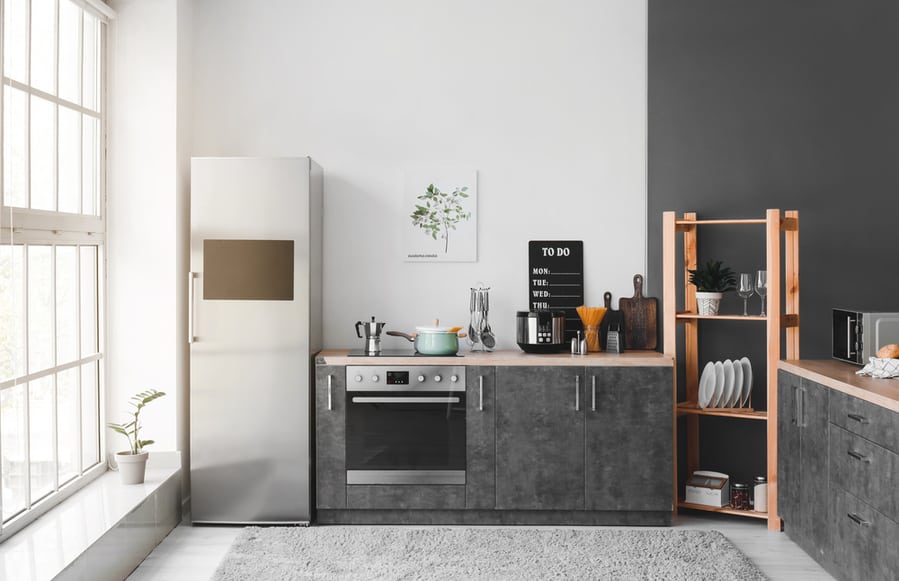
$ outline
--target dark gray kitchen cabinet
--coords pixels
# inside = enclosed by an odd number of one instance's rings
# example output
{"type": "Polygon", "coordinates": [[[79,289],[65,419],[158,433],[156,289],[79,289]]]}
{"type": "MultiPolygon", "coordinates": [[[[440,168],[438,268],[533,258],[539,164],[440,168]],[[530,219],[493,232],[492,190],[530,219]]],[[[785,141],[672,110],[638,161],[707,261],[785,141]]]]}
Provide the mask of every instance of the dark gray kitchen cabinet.
{"type": "Polygon", "coordinates": [[[527,510],[583,510],[585,505],[585,465],[584,367],[496,367],[496,508],[527,510]]]}
{"type": "Polygon", "coordinates": [[[587,367],[586,372],[586,454],[585,458],[586,482],[586,509],[610,511],[671,511],[673,507],[673,370],[669,367],[587,367]]]}
{"type": "Polygon", "coordinates": [[[468,367],[466,373],[466,470],[465,507],[469,509],[494,509],[496,497],[495,490],[496,475],[495,416],[496,403],[495,392],[495,367],[468,367]]]}
{"type": "Polygon", "coordinates": [[[824,559],[830,552],[830,519],[827,511],[822,509],[822,499],[827,498],[829,477],[828,468],[828,389],[812,381],[779,371],[778,384],[779,417],[778,422],[778,505],[786,533],[808,553],[818,560],[824,559]]]}
{"type": "Polygon", "coordinates": [[[316,370],[315,393],[315,442],[316,508],[342,509],[347,507],[346,471],[345,441],[346,437],[346,396],[346,368],[342,366],[325,366],[317,365],[316,370]]]}

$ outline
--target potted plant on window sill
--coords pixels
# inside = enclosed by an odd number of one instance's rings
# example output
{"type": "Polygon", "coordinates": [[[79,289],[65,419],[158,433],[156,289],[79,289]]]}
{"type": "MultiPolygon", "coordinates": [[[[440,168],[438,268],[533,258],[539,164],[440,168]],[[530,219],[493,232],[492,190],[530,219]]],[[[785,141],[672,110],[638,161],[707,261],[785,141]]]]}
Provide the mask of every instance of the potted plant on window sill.
{"type": "Polygon", "coordinates": [[[130,398],[130,403],[134,408],[132,412],[133,419],[129,422],[120,424],[111,422],[107,424],[111,429],[127,438],[129,445],[129,450],[116,452],[116,461],[121,478],[123,484],[142,484],[145,478],[146,464],[149,454],[142,449],[154,443],[154,439],[141,440],[139,434],[141,426],[140,421],[140,411],[151,402],[165,395],[165,392],[150,389],[136,394],[130,398]]]}
{"type": "Polygon", "coordinates": [[[719,306],[724,293],[735,289],[736,280],[735,273],[728,267],[723,265],[722,261],[714,261],[710,260],[695,270],[689,270],[689,282],[697,287],[696,296],[699,315],[718,315],[719,306]]]}

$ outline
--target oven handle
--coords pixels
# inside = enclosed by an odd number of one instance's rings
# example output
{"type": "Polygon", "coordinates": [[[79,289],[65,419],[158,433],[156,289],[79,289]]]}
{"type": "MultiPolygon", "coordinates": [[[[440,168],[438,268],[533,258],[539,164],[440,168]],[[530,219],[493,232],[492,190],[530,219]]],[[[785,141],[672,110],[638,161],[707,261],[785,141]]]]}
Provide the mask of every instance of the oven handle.
{"type": "Polygon", "coordinates": [[[460,397],[377,397],[355,396],[352,399],[352,403],[460,403],[460,397]]]}

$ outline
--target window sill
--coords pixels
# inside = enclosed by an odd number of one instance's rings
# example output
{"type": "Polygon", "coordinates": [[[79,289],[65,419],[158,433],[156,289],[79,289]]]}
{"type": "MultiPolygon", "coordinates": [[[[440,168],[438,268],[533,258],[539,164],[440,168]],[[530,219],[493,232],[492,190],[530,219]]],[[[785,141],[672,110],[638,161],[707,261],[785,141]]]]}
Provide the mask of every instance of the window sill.
{"type": "Polygon", "coordinates": [[[127,576],[155,545],[159,543],[180,520],[180,494],[181,461],[179,452],[151,453],[145,483],[141,485],[122,485],[118,473],[109,471],[0,544],[0,578],[27,581],[40,581],[53,579],[110,578],[127,576]]]}

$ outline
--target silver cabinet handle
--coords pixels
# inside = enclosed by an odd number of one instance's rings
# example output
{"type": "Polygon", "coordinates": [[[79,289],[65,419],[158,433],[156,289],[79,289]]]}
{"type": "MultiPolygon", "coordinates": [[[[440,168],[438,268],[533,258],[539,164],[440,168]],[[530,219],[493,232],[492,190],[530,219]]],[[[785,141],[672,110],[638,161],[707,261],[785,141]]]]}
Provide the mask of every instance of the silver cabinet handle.
{"type": "Polygon", "coordinates": [[[332,375],[329,374],[327,377],[327,408],[329,411],[333,409],[332,406],[332,375]]]}
{"type": "Polygon", "coordinates": [[[194,289],[195,273],[191,271],[188,274],[189,295],[188,308],[188,343],[190,344],[196,341],[194,329],[194,289]]]}
{"type": "Polygon", "coordinates": [[[596,377],[594,374],[592,377],[592,411],[596,412],[596,377]]]}
{"type": "Polygon", "coordinates": [[[846,325],[847,331],[846,335],[847,343],[847,360],[852,358],[853,349],[852,351],[851,332],[852,326],[851,321],[851,317],[847,315],[847,321],[846,325]]]}
{"type": "Polygon", "coordinates": [[[872,525],[869,521],[864,520],[863,518],[856,514],[852,513],[848,513],[847,516],[849,518],[858,525],[865,527],[872,525]]]}
{"type": "Polygon", "coordinates": [[[866,424],[869,423],[869,420],[863,416],[854,413],[850,413],[846,415],[848,418],[856,421],[862,424],[866,424]]]}
{"type": "Polygon", "coordinates": [[[580,411],[579,393],[579,375],[577,375],[576,378],[575,400],[575,409],[576,411],[580,411]]]}
{"type": "Polygon", "coordinates": [[[846,451],[849,456],[855,459],[866,463],[870,463],[871,461],[870,457],[864,455],[857,451],[853,450],[846,451]]]}
{"type": "Polygon", "coordinates": [[[798,417],[799,415],[798,426],[801,427],[806,427],[805,416],[805,388],[801,387],[798,390],[798,403],[799,401],[798,410],[798,417]]]}
{"type": "Polygon", "coordinates": [[[479,411],[483,411],[483,376],[479,376],[479,405],[478,407],[479,411]]]}

